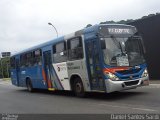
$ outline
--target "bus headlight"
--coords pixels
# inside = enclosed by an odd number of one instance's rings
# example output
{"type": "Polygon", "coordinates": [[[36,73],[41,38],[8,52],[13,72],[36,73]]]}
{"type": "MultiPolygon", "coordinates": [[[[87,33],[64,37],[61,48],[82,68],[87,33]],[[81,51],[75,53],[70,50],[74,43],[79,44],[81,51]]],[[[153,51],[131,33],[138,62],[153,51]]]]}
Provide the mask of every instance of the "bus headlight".
{"type": "Polygon", "coordinates": [[[114,74],[109,72],[110,73],[105,73],[105,76],[106,74],[108,78],[114,81],[116,81],[120,79],[115,75],[114,74]]]}
{"type": "Polygon", "coordinates": [[[145,69],[142,75],[142,77],[148,77],[148,73],[147,69],[145,69]]]}

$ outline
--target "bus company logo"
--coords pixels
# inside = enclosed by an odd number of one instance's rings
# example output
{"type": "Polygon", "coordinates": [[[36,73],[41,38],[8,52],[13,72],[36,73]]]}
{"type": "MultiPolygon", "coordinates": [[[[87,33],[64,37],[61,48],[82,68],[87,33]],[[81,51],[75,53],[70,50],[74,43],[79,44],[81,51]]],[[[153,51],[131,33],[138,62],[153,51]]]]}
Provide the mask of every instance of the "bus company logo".
{"type": "Polygon", "coordinates": [[[133,80],[133,76],[129,76],[131,80],[132,78],[133,80]]]}

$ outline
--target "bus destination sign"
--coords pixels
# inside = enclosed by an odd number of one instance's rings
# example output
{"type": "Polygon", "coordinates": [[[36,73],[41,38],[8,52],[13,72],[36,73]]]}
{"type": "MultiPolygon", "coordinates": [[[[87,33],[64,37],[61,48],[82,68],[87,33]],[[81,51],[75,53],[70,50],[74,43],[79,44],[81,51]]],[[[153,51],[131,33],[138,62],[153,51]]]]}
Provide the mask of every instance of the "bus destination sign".
{"type": "Polygon", "coordinates": [[[125,28],[108,28],[109,35],[110,34],[133,34],[133,31],[131,29],[125,28]]]}

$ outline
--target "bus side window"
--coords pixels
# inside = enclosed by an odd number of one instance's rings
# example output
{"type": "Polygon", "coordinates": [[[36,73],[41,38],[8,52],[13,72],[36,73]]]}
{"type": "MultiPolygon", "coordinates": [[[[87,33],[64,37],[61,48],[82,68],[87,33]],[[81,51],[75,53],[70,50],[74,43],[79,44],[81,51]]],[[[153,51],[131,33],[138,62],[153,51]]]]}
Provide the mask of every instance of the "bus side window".
{"type": "Polygon", "coordinates": [[[57,44],[53,46],[53,59],[55,63],[62,62],[68,61],[67,60],[67,55],[66,46],[66,42],[65,41],[63,42],[57,43],[57,44]]]}
{"type": "Polygon", "coordinates": [[[83,57],[83,48],[82,41],[81,37],[78,37],[68,40],[67,44],[68,48],[68,54],[69,60],[76,60],[84,58],[83,57]]]}
{"type": "Polygon", "coordinates": [[[15,61],[15,57],[11,57],[10,62],[11,69],[15,69],[16,68],[15,61]]]}
{"type": "Polygon", "coordinates": [[[20,57],[20,67],[23,67],[21,68],[25,67],[26,63],[26,54],[22,54],[20,57]]]}
{"type": "Polygon", "coordinates": [[[33,58],[32,63],[34,66],[41,65],[42,65],[42,53],[41,49],[40,49],[33,51],[33,57],[32,60],[33,58]]]}
{"type": "Polygon", "coordinates": [[[32,52],[30,52],[26,54],[26,62],[25,66],[29,66],[28,67],[32,66],[32,52]]]}

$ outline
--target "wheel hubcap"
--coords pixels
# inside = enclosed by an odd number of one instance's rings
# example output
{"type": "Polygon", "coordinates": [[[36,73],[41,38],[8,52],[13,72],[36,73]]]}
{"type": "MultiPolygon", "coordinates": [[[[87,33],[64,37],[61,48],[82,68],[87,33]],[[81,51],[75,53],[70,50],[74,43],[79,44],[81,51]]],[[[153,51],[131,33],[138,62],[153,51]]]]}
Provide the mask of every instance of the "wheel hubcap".
{"type": "Polygon", "coordinates": [[[80,83],[77,83],[76,86],[76,90],[79,94],[80,93],[82,88],[80,83]]]}

